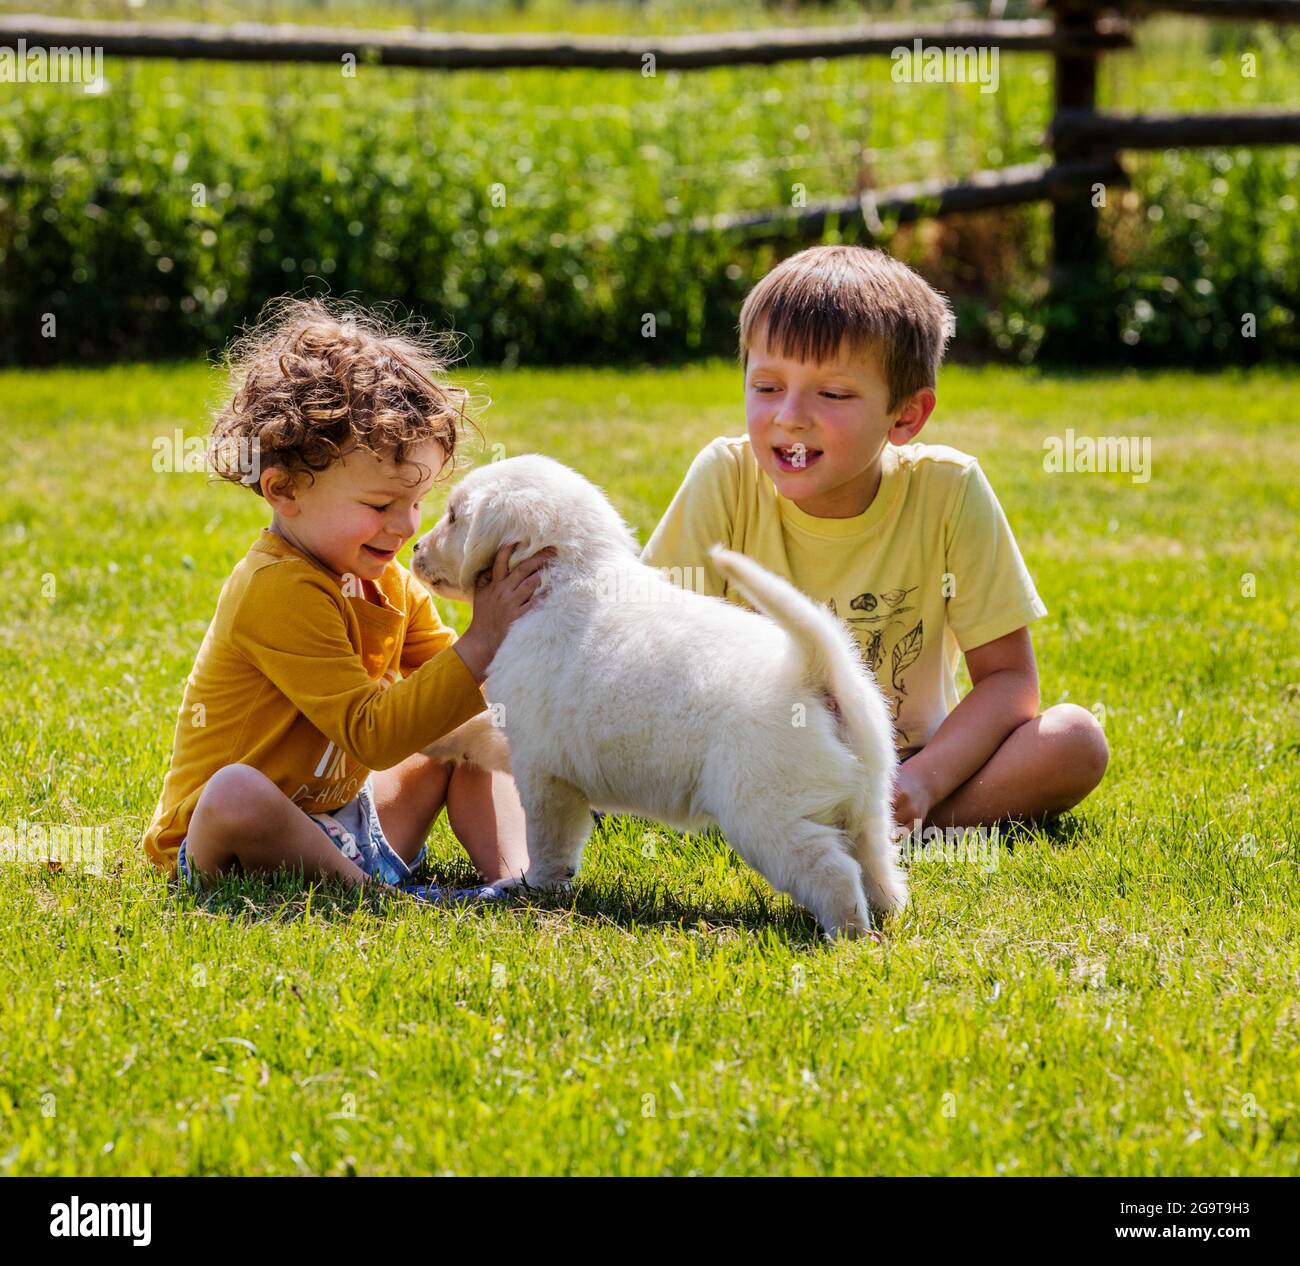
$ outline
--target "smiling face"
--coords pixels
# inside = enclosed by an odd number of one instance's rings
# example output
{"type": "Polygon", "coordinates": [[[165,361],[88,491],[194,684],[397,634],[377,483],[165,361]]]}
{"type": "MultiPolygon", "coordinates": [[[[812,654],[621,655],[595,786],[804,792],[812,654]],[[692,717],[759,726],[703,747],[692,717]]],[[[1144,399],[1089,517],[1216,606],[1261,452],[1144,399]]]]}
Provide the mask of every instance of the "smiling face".
{"type": "Polygon", "coordinates": [[[290,493],[284,470],[271,469],[262,474],[262,491],[275,510],[271,529],[340,578],[351,575],[363,580],[376,580],[404,545],[419,530],[422,501],[447,459],[439,442],[430,440],[408,447],[407,461],[399,466],[389,458],[382,460],[366,449],[354,448],[315,476],[314,483],[301,475],[290,493]]]}
{"type": "Polygon", "coordinates": [[[806,513],[821,518],[845,518],[860,514],[870,505],[879,485],[882,452],[887,443],[905,444],[920,430],[935,405],[935,392],[922,388],[890,412],[890,391],[876,355],[842,346],[834,359],[825,361],[796,360],[769,348],[761,330],[750,345],[745,378],[746,423],[756,461],[772,479],[777,491],[806,513]]]}

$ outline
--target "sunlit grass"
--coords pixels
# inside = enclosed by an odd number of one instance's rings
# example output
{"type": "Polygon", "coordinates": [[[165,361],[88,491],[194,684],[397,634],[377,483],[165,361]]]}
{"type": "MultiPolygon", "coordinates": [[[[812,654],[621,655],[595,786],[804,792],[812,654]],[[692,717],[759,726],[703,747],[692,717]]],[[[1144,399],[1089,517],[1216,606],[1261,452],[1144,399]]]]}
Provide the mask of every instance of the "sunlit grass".
{"type": "MultiPolygon", "coordinates": [[[[1300,1090],[1295,1063],[1300,945],[1296,794],[1300,660],[1294,628],[1297,382],[1280,374],[1039,377],[1005,371],[946,370],[927,438],[977,453],[1003,503],[1050,613],[1034,630],[1045,704],[1068,698],[1103,715],[1114,755],[1102,789],[1052,833],[1024,832],[977,863],[912,859],[913,905],[877,945],[824,946],[811,923],[712,836],[679,837],[648,822],[610,818],[593,838],[574,898],[456,911],[282,883],[229,882],[206,898],[179,891],[145,863],[137,846],[165,770],[183,683],[224,580],[266,521],[264,503],[241,489],[150,469],[157,436],[199,435],[218,382],[203,365],[0,375],[6,407],[0,569],[6,600],[0,625],[0,822],[105,827],[104,875],[4,864],[0,889],[0,1173],[1285,1173],[1300,1164],[1300,1090]],[[1043,440],[1074,432],[1152,437],[1152,478],[1044,473],[1043,440]]],[[[700,445],[743,428],[736,368],[714,363],[679,372],[494,372],[469,378],[494,399],[481,420],[488,442],[555,455],[601,482],[644,540],[700,445]]],[[[470,865],[441,822],[432,844],[434,877],[467,881],[470,865]]]]}

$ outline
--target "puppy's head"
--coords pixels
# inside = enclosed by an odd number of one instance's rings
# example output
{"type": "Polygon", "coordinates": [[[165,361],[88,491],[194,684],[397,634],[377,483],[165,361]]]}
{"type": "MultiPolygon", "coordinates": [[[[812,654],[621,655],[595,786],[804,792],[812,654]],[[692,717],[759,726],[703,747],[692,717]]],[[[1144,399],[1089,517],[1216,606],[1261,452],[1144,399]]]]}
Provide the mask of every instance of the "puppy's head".
{"type": "Polygon", "coordinates": [[[478,575],[490,567],[502,544],[517,543],[509,559],[510,568],[548,545],[556,548],[556,564],[568,563],[583,568],[638,553],[636,538],[600,490],[576,472],[549,458],[531,455],[489,463],[470,472],[450,493],[444,515],[417,543],[411,568],[418,579],[442,596],[467,600],[474,591],[478,575]]]}

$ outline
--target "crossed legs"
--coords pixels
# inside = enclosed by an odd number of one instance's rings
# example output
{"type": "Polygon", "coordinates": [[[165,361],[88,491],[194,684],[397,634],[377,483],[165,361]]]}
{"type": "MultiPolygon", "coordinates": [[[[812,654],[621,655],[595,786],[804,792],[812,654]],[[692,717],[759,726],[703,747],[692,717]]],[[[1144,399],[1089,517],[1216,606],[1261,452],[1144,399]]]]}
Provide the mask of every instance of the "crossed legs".
{"type": "MultiPolygon", "coordinates": [[[[384,833],[396,853],[408,862],[413,861],[444,804],[453,829],[486,884],[519,876],[528,868],[524,815],[511,777],[465,765],[451,766],[417,753],[393,768],[373,774],[374,801],[384,833]]],[[[308,879],[336,878],[357,885],[368,878],[353,862],[343,856],[314,821],[261,772],[249,765],[226,765],[209,780],[195,808],[188,831],[187,857],[193,870],[208,879],[237,864],[246,871],[272,872],[283,867],[301,868],[308,879]]]]}
{"type": "Polygon", "coordinates": [[[1098,785],[1108,764],[1109,750],[1103,729],[1091,713],[1075,704],[1056,705],[1016,728],[979,771],[931,808],[924,824],[938,827],[989,826],[1001,821],[1035,819],[1076,806],[1098,785]]]}

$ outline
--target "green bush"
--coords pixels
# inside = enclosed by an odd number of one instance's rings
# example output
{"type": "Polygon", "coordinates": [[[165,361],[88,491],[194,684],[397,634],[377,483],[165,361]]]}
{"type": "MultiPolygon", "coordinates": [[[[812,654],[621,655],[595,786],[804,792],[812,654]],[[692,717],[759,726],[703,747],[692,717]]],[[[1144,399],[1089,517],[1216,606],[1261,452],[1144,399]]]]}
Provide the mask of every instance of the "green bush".
{"type": "MultiPolygon", "coordinates": [[[[473,359],[489,363],[642,362],[731,353],[741,296],[790,242],[744,247],[718,234],[657,234],[666,221],[846,196],[863,180],[876,187],[1037,159],[1051,94],[1048,58],[1007,55],[996,95],[969,85],[898,86],[890,81],[888,59],[843,60],[656,75],[539,71],[437,75],[362,66],[351,81],[334,68],[109,62],[110,91],[95,97],[65,85],[15,87],[0,108],[0,361],[24,364],[190,356],[217,348],[273,294],[322,291],[396,305],[466,334],[473,359]]],[[[1135,163],[1137,207],[1108,209],[1112,270],[1073,292],[1047,294],[1047,209],[1012,210],[991,221],[1016,263],[1011,276],[989,269],[986,243],[950,248],[915,233],[895,246],[941,284],[952,277],[963,350],[1030,361],[1045,347],[1079,358],[1122,351],[1131,360],[1248,362],[1296,355],[1300,268],[1294,200],[1295,149],[1146,158],[1135,163]],[[1257,337],[1240,337],[1244,313],[1255,313],[1257,337]]],[[[1158,47],[1137,69],[1150,79],[1164,72],[1158,47]]],[[[1273,67],[1298,60],[1279,43],[1273,67]]]]}

